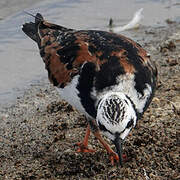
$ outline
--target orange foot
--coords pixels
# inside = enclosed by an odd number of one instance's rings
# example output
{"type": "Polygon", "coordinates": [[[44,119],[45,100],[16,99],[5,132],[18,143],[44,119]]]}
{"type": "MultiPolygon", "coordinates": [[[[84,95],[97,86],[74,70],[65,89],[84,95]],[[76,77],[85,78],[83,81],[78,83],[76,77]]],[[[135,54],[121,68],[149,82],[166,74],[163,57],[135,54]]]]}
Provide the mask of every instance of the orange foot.
{"type": "MultiPolygon", "coordinates": [[[[114,166],[114,161],[119,162],[119,156],[113,151],[109,153],[109,156],[112,166],[114,166]]],[[[127,156],[124,154],[122,155],[123,161],[127,161],[127,156]]]]}
{"type": "Polygon", "coordinates": [[[119,156],[113,151],[109,153],[109,156],[112,166],[114,166],[114,161],[120,162],[119,161],[119,156]]]}
{"type": "Polygon", "coordinates": [[[122,154],[122,157],[124,162],[128,161],[128,158],[126,154],[122,154]]]}
{"type": "Polygon", "coordinates": [[[90,152],[91,153],[96,151],[92,149],[87,148],[89,147],[88,146],[83,144],[84,143],[79,142],[75,144],[80,147],[79,148],[76,152],[90,152]]]}

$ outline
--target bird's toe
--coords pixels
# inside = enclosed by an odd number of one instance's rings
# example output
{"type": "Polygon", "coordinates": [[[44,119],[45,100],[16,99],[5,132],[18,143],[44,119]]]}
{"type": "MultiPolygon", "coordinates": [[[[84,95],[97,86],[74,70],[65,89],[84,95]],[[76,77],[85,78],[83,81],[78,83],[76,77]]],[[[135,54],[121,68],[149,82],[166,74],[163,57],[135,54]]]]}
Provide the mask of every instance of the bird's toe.
{"type": "Polygon", "coordinates": [[[79,148],[75,151],[78,152],[88,152],[92,153],[96,151],[93,149],[87,148],[89,147],[85,145],[81,142],[79,142],[75,144],[75,146],[79,146],[79,148]]]}

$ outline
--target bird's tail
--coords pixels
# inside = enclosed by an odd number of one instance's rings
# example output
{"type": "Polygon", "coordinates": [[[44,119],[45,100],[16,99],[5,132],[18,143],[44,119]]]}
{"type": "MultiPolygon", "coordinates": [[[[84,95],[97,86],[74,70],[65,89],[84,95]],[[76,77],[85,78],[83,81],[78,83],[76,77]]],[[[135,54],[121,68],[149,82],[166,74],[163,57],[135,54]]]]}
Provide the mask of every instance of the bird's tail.
{"type": "Polygon", "coordinates": [[[35,17],[35,21],[34,23],[32,22],[27,23],[23,24],[22,29],[25,34],[33,40],[38,43],[39,42],[38,27],[41,22],[43,22],[43,18],[41,14],[37,13],[36,16],[33,16],[32,14],[25,12],[28,14],[34,17],[35,17]]]}
{"type": "Polygon", "coordinates": [[[40,43],[42,38],[49,33],[51,34],[56,31],[61,32],[66,32],[73,31],[73,29],[66,28],[62,26],[47,22],[40,13],[37,13],[36,16],[33,15],[27,12],[24,13],[26,13],[34,17],[35,17],[35,22],[33,22],[25,23],[22,28],[23,32],[33,40],[38,43],[39,48],[41,43],[40,43]]]}

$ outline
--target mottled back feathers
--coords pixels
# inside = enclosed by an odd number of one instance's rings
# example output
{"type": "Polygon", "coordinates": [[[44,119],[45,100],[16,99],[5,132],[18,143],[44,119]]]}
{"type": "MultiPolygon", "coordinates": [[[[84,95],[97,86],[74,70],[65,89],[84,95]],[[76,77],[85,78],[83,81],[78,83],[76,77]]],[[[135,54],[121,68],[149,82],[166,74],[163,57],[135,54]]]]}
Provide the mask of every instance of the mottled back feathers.
{"type": "Polygon", "coordinates": [[[103,91],[104,89],[115,86],[119,83],[118,78],[124,75],[132,75],[136,91],[143,96],[144,94],[144,90],[148,84],[153,87],[152,94],[154,93],[157,72],[155,67],[146,51],[137,43],[126,37],[112,33],[102,31],[90,30],[82,30],[78,31],[70,29],[45,21],[41,15],[37,14],[35,23],[27,23],[23,26],[23,30],[27,35],[38,43],[40,54],[43,59],[46,68],[48,72],[49,79],[56,87],[63,88],[66,86],[72,81],[73,77],[82,73],[82,77],[80,75],[80,81],[78,85],[78,90],[81,91],[81,96],[89,97],[89,104],[93,101],[90,93],[94,90],[98,93],[103,91]],[[87,69],[82,70],[86,63],[93,63],[88,65],[92,70],[91,74],[87,74],[89,73],[87,69]],[[87,77],[90,87],[86,81],[87,77]],[[86,74],[86,78],[82,78],[86,74]]]}

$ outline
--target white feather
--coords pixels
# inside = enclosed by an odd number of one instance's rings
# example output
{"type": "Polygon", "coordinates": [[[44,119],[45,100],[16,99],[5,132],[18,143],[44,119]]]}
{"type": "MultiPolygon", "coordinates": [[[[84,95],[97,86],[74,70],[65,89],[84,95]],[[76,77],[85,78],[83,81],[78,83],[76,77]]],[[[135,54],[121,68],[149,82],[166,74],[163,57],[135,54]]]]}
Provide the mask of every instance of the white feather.
{"type": "Polygon", "coordinates": [[[112,28],[112,31],[116,33],[120,33],[119,32],[127,30],[136,28],[138,27],[140,22],[143,17],[142,13],[143,9],[144,8],[142,8],[138,10],[134,15],[132,20],[127,24],[123,26],[115,27],[112,28]]]}
{"type": "Polygon", "coordinates": [[[135,85],[134,75],[132,74],[133,75],[128,75],[120,76],[117,78],[118,84],[114,89],[118,91],[123,92],[132,100],[136,108],[139,113],[142,113],[148,98],[150,97],[152,93],[152,89],[150,85],[146,83],[146,87],[143,91],[143,96],[136,90],[135,85]]]}
{"type": "Polygon", "coordinates": [[[152,93],[152,89],[150,85],[146,83],[146,87],[143,91],[143,96],[136,90],[135,85],[134,74],[127,74],[125,75],[120,75],[117,79],[118,84],[109,88],[110,87],[105,88],[104,91],[99,93],[94,89],[93,94],[97,94],[98,98],[98,99],[103,97],[106,93],[111,92],[121,92],[128,96],[133,102],[136,108],[139,113],[142,113],[148,98],[150,97],[152,93]]]}
{"type": "Polygon", "coordinates": [[[121,139],[123,139],[129,134],[130,128],[128,128],[126,129],[128,123],[132,118],[133,120],[133,126],[137,125],[136,124],[136,121],[137,119],[135,111],[132,104],[128,98],[126,97],[124,93],[118,92],[108,92],[108,93],[104,95],[98,107],[97,115],[96,120],[98,125],[100,123],[104,125],[108,131],[102,131],[103,134],[109,138],[109,139],[114,140],[115,136],[114,136],[116,132],[119,132],[120,134],[121,139]],[[110,120],[106,113],[106,115],[105,116],[106,102],[112,95],[116,95],[122,102],[121,106],[123,106],[124,113],[123,117],[119,116],[119,122],[115,123],[111,123],[111,118],[110,120]],[[125,101],[129,103],[127,105],[125,102],[125,101]],[[111,133],[107,132],[110,131],[111,133]],[[122,118],[124,119],[121,119],[122,118]]]}
{"type": "Polygon", "coordinates": [[[88,118],[89,115],[86,112],[84,108],[81,103],[79,96],[78,97],[79,92],[76,87],[77,87],[79,76],[80,75],[78,75],[74,77],[70,83],[63,88],[57,88],[58,91],[60,95],[60,97],[66,101],[74,107],[81,113],[85,114],[88,118]]]}

